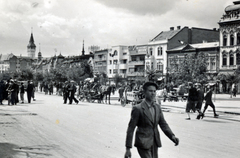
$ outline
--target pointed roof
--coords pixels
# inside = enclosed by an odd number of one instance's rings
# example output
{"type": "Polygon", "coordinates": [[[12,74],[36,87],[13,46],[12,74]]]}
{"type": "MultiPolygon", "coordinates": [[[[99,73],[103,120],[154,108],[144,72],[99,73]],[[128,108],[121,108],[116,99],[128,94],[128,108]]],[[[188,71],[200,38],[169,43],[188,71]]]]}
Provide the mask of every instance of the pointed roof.
{"type": "Polygon", "coordinates": [[[61,53],[56,57],[59,58],[65,58],[61,53]]]}
{"type": "Polygon", "coordinates": [[[31,34],[28,46],[27,47],[35,48],[36,46],[34,43],[33,33],[31,33],[31,34]]]}
{"type": "Polygon", "coordinates": [[[82,51],[82,55],[85,55],[84,44],[84,39],[83,42],[83,46],[82,51]]]}

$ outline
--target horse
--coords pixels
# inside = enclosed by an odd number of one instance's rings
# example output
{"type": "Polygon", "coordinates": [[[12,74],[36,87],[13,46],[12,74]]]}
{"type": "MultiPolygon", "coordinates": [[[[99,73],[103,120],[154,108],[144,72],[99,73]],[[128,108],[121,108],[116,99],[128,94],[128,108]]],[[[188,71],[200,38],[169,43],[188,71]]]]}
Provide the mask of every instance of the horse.
{"type": "Polygon", "coordinates": [[[113,88],[114,87],[110,86],[102,85],[101,88],[101,93],[103,94],[103,98],[105,98],[105,103],[107,103],[107,98],[110,105],[110,98],[113,88]]]}

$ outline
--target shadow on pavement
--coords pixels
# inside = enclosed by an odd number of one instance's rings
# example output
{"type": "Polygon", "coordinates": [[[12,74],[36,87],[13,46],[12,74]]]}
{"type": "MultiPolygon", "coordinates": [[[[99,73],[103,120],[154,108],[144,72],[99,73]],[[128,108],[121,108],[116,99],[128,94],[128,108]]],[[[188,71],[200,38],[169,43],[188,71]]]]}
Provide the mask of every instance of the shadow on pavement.
{"type": "Polygon", "coordinates": [[[206,122],[219,123],[228,123],[230,122],[219,120],[218,121],[216,117],[216,120],[208,120],[204,119],[202,120],[206,122]]]}
{"type": "Polygon", "coordinates": [[[7,143],[0,143],[0,157],[3,158],[11,158],[15,156],[16,154],[17,156],[18,151],[14,149],[20,148],[18,146],[13,144],[7,143]]]}
{"type": "Polygon", "coordinates": [[[32,157],[40,157],[38,156],[45,157],[52,156],[52,154],[48,154],[47,152],[51,150],[55,146],[45,146],[41,145],[29,147],[20,147],[14,144],[6,143],[0,143],[0,158],[10,158],[17,157],[21,155],[21,156],[32,157]]]}

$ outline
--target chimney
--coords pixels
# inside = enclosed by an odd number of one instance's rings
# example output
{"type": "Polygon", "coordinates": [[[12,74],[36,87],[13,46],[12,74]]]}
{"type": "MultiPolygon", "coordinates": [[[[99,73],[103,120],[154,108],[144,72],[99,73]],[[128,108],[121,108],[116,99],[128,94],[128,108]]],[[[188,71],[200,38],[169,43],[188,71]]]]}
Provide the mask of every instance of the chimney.
{"type": "Polygon", "coordinates": [[[177,29],[180,30],[181,28],[181,26],[177,26],[177,29]]]}
{"type": "Polygon", "coordinates": [[[173,31],[174,29],[174,27],[170,27],[170,31],[173,31]]]}

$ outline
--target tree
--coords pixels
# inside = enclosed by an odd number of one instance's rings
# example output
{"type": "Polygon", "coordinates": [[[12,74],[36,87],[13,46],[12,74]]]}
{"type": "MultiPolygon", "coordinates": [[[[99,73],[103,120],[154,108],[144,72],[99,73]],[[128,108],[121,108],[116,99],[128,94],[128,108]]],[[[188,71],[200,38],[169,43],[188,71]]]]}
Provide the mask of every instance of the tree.
{"type": "Polygon", "coordinates": [[[157,75],[160,71],[156,69],[151,69],[150,66],[147,66],[146,69],[146,76],[148,80],[149,81],[153,82],[157,80],[158,75],[157,75]]]}
{"type": "Polygon", "coordinates": [[[57,82],[64,82],[68,79],[67,76],[67,69],[62,67],[57,67],[59,68],[51,69],[50,70],[51,75],[52,73],[53,79],[56,83],[57,82]]]}
{"type": "Polygon", "coordinates": [[[43,73],[39,72],[36,72],[34,76],[34,80],[35,80],[39,82],[39,81],[43,81],[44,78],[43,73]]]}
{"type": "Polygon", "coordinates": [[[173,81],[176,83],[198,82],[207,82],[207,78],[206,74],[207,68],[207,55],[206,55],[202,52],[198,52],[200,53],[192,54],[187,54],[182,58],[175,56],[171,59],[170,58],[170,63],[171,67],[168,69],[169,75],[169,80],[170,82],[173,81]]]}
{"type": "Polygon", "coordinates": [[[101,85],[105,85],[108,79],[107,74],[104,72],[99,72],[101,73],[96,73],[94,78],[94,82],[99,82],[101,85]]]}
{"type": "Polygon", "coordinates": [[[93,76],[93,70],[92,66],[87,62],[89,61],[83,61],[80,66],[74,66],[68,69],[67,70],[67,78],[75,81],[78,83],[81,81],[82,81],[87,78],[92,78],[93,76]]]}
{"type": "MultiPolygon", "coordinates": [[[[231,88],[233,84],[237,84],[240,80],[239,75],[237,73],[229,74],[229,72],[226,76],[226,80],[229,84],[229,85],[231,88]]],[[[232,99],[232,93],[230,90],[230,96],[232,99]]]]}
{"type": "Polygon", "coordinates": [[[117,87],[119,83],[122,83],[124,79],[121,75],[117,74],[113,77],[113,81],[114,80],[116,87],[117,87]]]}

